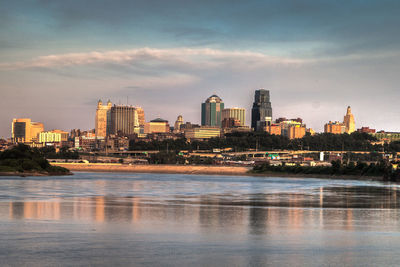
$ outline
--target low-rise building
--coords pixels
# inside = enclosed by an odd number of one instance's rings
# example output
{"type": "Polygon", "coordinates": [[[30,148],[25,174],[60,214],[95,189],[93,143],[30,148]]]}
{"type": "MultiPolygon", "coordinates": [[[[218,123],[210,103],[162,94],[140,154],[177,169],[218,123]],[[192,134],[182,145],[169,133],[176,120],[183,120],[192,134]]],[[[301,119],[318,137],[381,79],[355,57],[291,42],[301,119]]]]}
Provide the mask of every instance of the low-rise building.
{"type": "Polygon", "coordinates": [[[391,132],[379,131],[379,132],[371,134],[372,135],[378,139],[378,140],[386,142],[399,141],[400,139],[400,132],[391,132]]]}
{"type": "Polygon", "coordinates": [[[56,143],[67,142],[69,133],[64,131],[58,130],[54,130],[50,131],[47,131],[39,133],[39,143],[44,143],[42,144],[49,143],[56,143]]]}
{"type": "Polygon", "coordinates": [[[196,139],[206,139],[216,137],[220,137],[221,135],[221,129],[218,127],[197,127],[199,128],[194,128],[185,130],[185,138],[189,140],[196,139]]]}
{"type": "Polygon", "coordinates": [[[376,132],[376,131],[375,129],[371,129],[368,127],[362,127],[359,129],[357,129],[357,132],[363,133],[367,133],[372,134],[376,132]]]}
{"type": "Polygon", "coordinates": [[[145,123],[144,129],[144,133],[146,134],[155,133],[166,133],[170,132],[170,127],[168,121],[160,118],[155,119],[150,121],[151,122],[145,123]]]}

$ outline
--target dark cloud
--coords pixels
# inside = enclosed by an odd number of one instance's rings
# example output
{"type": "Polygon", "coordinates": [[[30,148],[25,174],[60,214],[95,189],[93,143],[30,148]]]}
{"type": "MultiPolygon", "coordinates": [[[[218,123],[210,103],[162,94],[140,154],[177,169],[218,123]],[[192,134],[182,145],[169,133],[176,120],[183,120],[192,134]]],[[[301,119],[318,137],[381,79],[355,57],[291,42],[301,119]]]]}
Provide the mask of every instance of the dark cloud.
{"type": "MultiPolygon", "coordinates": [[[[260,49],[288,43],[285,47],[293,46],[287,50],[309,56],[319,56],[329,54],[339,55],[373,51],[397,50],[400,44],[400,36],[397,32],[400,24],[400,1],[394,1],[279,1],[173,1],[131,1],[127,0],[113,1],[102,0],[90,1],[6,1],[2,10],[7,10],[9,14],[24,15],[45,25],[54,31],[49,38],[80,38],[84,32],[88,36],[81,41],[90,43],[90,36],[94,40],[99,38],[104,41],[106,33],[118,46],[123,42],[143,42],[155,47],[157,41],[161,45],[189,45],[197,46],[212,45],[220,47],[260,49]],[[310,43],[316,43],[311,52],[309,48],[310,43]]],[[[4,27],[13,27],[8,22],[14,17],[9,15],[2,18],[4,27]]]]}

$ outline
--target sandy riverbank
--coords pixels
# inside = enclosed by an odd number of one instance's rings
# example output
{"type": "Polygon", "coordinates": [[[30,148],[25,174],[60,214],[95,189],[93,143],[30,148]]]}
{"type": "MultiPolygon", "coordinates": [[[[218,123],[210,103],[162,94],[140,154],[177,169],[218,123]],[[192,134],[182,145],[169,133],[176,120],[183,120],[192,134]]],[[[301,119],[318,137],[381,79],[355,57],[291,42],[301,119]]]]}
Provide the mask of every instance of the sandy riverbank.
{"type": "Polygon", "coordinates": [[[83,171],[106,172],[124,172],[147,173],[166,173],[189,174],[198,174],[221,175],[247,175],[248,171],[252,169],[251,167],[223,166],[204,166],[182,165],[134,165],[118,164],[96,163],[51,163],[52,165],[64,167],[72,171],[83,171]]]}
{"type": "Polygon", "coordinates": [[[250,172],[253,167],[227,166],[184,165],[130,165],[114,163],[51,163],[52,165],[64,167],[72,171],[104,172],[121,172],[144,173],[165,173],[188,174],[197,174],[220,175],[242,175],[265,177],[280,177],[303,178],[337,179],[356,180],[363,180],[382,181],[382,177],[368,176],[356,176],[346,175],[338,176],[324,175],[296,174],[272,172],[261,173],[259,174],[250,172]]]}

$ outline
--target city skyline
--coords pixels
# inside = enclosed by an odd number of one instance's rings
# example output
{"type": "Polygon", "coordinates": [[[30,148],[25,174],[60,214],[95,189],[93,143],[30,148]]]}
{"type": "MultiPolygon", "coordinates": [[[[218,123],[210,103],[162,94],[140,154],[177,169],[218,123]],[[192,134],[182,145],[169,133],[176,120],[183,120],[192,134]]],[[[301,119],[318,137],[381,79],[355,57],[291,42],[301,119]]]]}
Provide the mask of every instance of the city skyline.
{"type": "Polygon", "coordinates": [[[9,138],[12,118],[27,118],[45,123],[46,129],[90,129],[95,127],[93,109],[99,99],[109,99],[114,103],[125,103],[128,96],[130,104],[144,108],[147,118],[163,117],[172,123],[180,113],[188,121],[200,123],[199,103],[212,93],[220,96],[228,107],[242,107],[247,110],[246,121],[250,122],[250,113],[254,90],[264,88],[270,91],[275,116],[302,117],[309,127],[321,132],[327,120],[342,120],[343,106],[350,106],[357,117],[357,127],[366,126],[379,130],[400,131],[396,99],[400,98],[398,71],[400,60],[398,33],[400,3],[393,1],[370,1],[363,3],[352,1],[325,3],[317,1],[303,1],[299,3],[276,1],[232,3],[227,1],[212,2],[178,1],[158,2],[152,5],[139,1],[90,1],[85,4],[75,1],[49,3],[41,1],[5,1],[0,10],[2,26],[0,30],[0,72],[1,89],[0,108],[0,137],[9,138]]]}
{"type": "MultiPolygon", "coordinates": [[[[102,114],[102,118],[100,120],[104,120],[101,131],[108,132],[111,134],[111,118],[112,108],[126,108],[134,110],[139,113],[136,116],[137,123],[137,127],[139,127],[139,120],[143,128],[144,124],[156,120],[162,119],[159,117],[147,120],[148,122],[144,119],[145,115],[145,111],[141,107],[132,105],[127,103],[122,105],[120,101],[117,105],[113,103],[109,100],[103,105],[101,99],[97,101],[96,109],[94,109],[94,127],[82,128],[76,128],[66,129],[67,131],[72,130],[78,129],[84,131],[90,131],[94,130],[98,132],[97,126],[99,122],[99,111],[103,112],[107,112],[107,109],[110,114],[106,113],[102,114]]],[[[358,122],[354,123],[354,118],[351,112],[351,108],[349,105],[344,116],[344,120],[342,125],[346,125],[346,120],[350,115],[353,122],[353,127],[349,133],[353,132],[358,129],[365,128],[372,128],[369,126],[361,125],[357,125],[358,122]]],[[[269,91],[262,88],[254,91],[255,98],[260,100],[260,92],[266,92],[267,94],[266,100],[268,101],[269,105],[270,112],[272,112],[271,106],[272,100],[270,102],[269,91]]],[[[201,116],[205,110],[203,105],[211,99],[216,98],[224,105],[223,101],[217,95],[213,95],[208,97],[206,101],[201,103],[200,111],[199,112],[201,116]]],[[[253,116],[246,114],[244,118],[250,117],[250,122],[241,126],[249,127],[255,131],[266,131],[259,129],[253,128],[252,125],[253,116]]],[[[289,119],[284,116],[278,115],[270,117],[271,121],[270,123],[275,123],[275,121],[289,119]]],[[[58,130],[58,128],[52,128],[46,127],[46,123],[40,122],[34,122],[41,124],[44,131],[49,131],[58,130]]],[[[245,108],[235,107],[222,107],[220,112],[221,116],[223,110],[242,109],[245,113],[246,109],[245,108]]],[[[12,125],[12,129],[16,120],[27,120],[31,121],[33,118],[24,117],[19,118],[13,118],[12,125]]],[[[322,125],[322,130],[314,131],[321,133],[326,132],[326,123],[321,121],[322,125]]],[[[378,131],[382,131],[391,132],[385,129],[373,129],[378,131]]],[[[254,108],[254,101],[252,107],[250,110],[252,112],[254,108]]],[[[105,137],[105,134],[100,134],[101,137],[105,137]]],[[[328,123],[333,123],[330,119],[328,123]]],[[[178,118],[183,116],[179,115],[178,114],[178,118]]],[[[298,116],[295,120],[300,119],[298,116]]],[[[10,136],[4,137],[6,138],[12,137],[10,136]]],[[[164,121],[169,122],[169,119],[164,121]]],[[[183,121],[187,122],[194,123],[189,121],[183,121]]],[[[214,125],[221,128],[221,124],[220,126],[214,125]]],[[[201,117],[200,122],[203,121],[201,117]]],[[[314,130],[311,126],[310,129],[314,130]]],[[[206,124],[201,126],[207,126],[206,124]]],[[[346,126],[347,130],[348,126],[346,126]]]]}

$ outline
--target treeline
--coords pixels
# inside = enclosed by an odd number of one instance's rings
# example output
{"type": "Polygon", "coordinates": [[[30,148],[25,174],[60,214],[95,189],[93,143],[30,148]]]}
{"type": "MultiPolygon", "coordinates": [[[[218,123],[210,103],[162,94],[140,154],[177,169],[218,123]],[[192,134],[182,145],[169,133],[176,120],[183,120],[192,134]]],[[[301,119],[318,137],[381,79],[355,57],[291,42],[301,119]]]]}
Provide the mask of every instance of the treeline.
{"type": "Polygon", "coordinates": [[[203,158],[199,156],[184,157],[172,151],[171,152],[161,151],[161,152],[154,154],[150,154],[148,160],[150,164],[180,164],[209,165],[213,164],[213,159],[211,158],[203,158]]]}
{"type": "Polygon", "coordinates": [[[326,151],[373,151],[400,152],[400,142],[393,142],[384,146],[380,145],[373,145],[371,142],[377,141],[376,138],[366,133],[361,133],[355,132],[351,134],[334,134],[324,133],[313,135],[307,135],[300,139],[295,139],[291,140],[284,136],[272,135],[262,132],[254,132],[244,133],[237,132],[228,134],[222,138],[212,138],[205,141],[193,141],[189,143],[184,137],[176,140],[170,139],[162,141],[155,141],[147,142],[131,140],[130,145],[130,150],[176,150],[187,150],[191,151],[196,150],[205,150],[231,148],[236,152],[245,151],[249,149],[268,150],[277,150],[275,149],[326,151]]]}
{"type": "Polygon", "coordinates": [[[60,148],[59,152],[56,152],[55,148],[51,146],[47,146],[49,147],[45,147],[36,149],[36,153],[37,153],[44,157],[48,159],[79,159],[79,153],[76,151],[71,151],[66,147],[64,147],[60,148]]]}
{"type": "Polygon", "coordinates": [[[70,171],[62,167],[54,166],[50,165],[41,152],[37,149],[33,149],[28,146],[23,144],[20,144],[12,148],[1,152],[0,153],[0,172],[37,172],[53,174],[66,174],[70,171]]]}
{"type": "Polygon", "coordinates": [[[351,162],[348,164],[342,164],[340,160],[332,161],[332,166],[302,166],[298,165],[294,166],[288,166],[284,164],[276,166],[271,165],[268,163],[263,164],[254,166],[253,171],[255,173],[263,173],[274,172],[296,174],[313,174],[336,175],[343,175],[366,176],[388,176],[391,172],[391,167],[384,161],[379,161],[376,165],[375,163],[367,164],[363,162],[356,162],[358,163],[351,162]]]}

